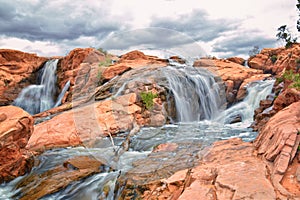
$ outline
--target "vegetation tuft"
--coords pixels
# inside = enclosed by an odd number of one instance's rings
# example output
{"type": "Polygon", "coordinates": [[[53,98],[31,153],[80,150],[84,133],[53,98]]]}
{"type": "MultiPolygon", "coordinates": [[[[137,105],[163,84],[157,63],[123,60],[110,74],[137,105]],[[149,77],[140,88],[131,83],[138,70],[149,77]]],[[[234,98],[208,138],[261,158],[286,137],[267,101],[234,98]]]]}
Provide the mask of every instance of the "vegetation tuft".
{"type": "Polygon", "coordinates": [[[150,110],[153,106],[154,105],[153,100],[155,98],[159,95],[156,94],[151,92],[141,92],[140,95],[142,99],[142,101],[145,105],[146,109],[150,110]]]}

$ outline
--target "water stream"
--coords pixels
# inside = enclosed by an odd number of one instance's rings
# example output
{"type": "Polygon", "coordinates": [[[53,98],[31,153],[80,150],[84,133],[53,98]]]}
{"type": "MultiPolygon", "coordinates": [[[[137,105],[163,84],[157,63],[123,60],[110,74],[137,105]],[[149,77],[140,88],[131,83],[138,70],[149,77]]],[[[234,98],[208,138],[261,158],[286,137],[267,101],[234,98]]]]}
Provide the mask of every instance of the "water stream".
{"type": "MultiPolygon", "coordinates": [[[[123,175],[131,169],[139,170],[139,166],[134,166],[133,162],[147,158],[155,146],[165,143],[175,143],[179,146],[178,150],[155,157],[150,163],[141,167],[143,171],[165,168],[173,173],[172,168],[180,169],[180,166],[193,166],[200,158],[201,151],[216,141],[221,140],[239,137],[246,141],[250,141],[254,139],[257,133],[248,128],[249,124],[252,120],[253,111],[258,105],[260,100],[265,98],[271,91],[274,81],[261,81],[253,83],[248,86],[248,94],[244,101],[239,103],[224,111],[220,109],[222,105],[222,101],[220,93],[220,87],[213,76],[206,71],[196,70],[186,66],[170,66],[160,71],[153,72],[156,77],[157,74],[164,74],[170,90],[175,98],[177,114],[177,123],[154,128],[154,127],[143,128],[135,135],[131,138],[129,151],[125,151],[116,159],[115,149],[112,144],[109,138],[102,138],[98,145],[93,148],[86,148],[82,147],[58,149],[47,151],[38,157],[41,163],[30,172],[30,174],[40,174],[61,164],[68,158],[81,155],[92,155],[99,160],[104,161],[110,165],[113,166],[114,170],[94,175],[80,181],[74,182],[64,189],[58,192],[43,198],[45,200],[61,200],[65,199],[80,200],[85,199],[90,200],[107,199],[112,200],[117,198],[118,193],[115,192],[115,185],[117,177],[121,174],[123,175]],[[231,124],[227,124],[231,119],[238,115],[242,116],[242,122],[231,124]],[[103,189],[109,187],[109,192],[105,193],[103,189]]],[[[12,200],[11,196],[16,193],[14,186],[24,177],[19,177],[13,181],[0,187],[0,199],[12,200]]],[[[114,138],[114,143],[117,147],[121,145],[128,133],[123,133],[114,138]]],[[[136,77],[131,77],[132,81],[136,77]]],[[[120,88],[124,87],[125,82],[120,88]]]]}
{"type": "Polygon", "coordinates": [[[42,69],[41,77],[38,77],[41,79],[39,83],[35,85],[31,85],[23,89],[15,100],[14,99],[13,105],[18,106],[25,110],[29,113],[33,115],[44,111],[54,107],[59,106],[63,97],[65,93],[70,87],[70,82],[68,81],[61,92],[57,98],[58,91],[57,86],[57,80],[56,71],[57,67],[58,59],[53,59],[55,60],[50,60],[45,63],[42,69]]]}

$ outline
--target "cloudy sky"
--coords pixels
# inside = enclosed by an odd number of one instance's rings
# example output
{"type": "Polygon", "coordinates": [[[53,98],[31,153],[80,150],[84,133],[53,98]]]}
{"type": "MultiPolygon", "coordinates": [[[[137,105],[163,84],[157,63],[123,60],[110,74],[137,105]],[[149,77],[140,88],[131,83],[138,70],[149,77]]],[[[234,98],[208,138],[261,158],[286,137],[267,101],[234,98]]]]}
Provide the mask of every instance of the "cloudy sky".
{"type": "Polygon", "coordinates": [[[192,56],[209,55],[220,57],[241,56],[247,58],[249,50],[256,46],[262,48],[279,46],[283,44],[277,41],[275,36],[277,28],[282,25],[287,24],[292,32],[297,33],[295,28],[297,17],[296,0],[229,0],[225,1],[217,0],[154,0],[148,1],[136,0],[10,0],[0,0],[0,48],[11,48],[46,56],[65,55],[75,47],[101,47],[112,52],[119,53],[134,49],[168,52],[172,54],[187,54],[192,56]]]}

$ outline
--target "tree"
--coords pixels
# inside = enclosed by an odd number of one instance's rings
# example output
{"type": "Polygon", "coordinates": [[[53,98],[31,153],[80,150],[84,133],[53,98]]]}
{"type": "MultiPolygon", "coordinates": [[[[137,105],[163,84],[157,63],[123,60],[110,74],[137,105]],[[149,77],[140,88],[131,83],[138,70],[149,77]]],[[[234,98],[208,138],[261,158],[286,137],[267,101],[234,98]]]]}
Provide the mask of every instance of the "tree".
{"type": "MultiPolygon", "coordinates": [[[[277,37],[279,41],[280,39],[286,42],[285,47],[288,48],[292,46],[292,44],[296,43],[297,39],[297,37],[295,37],[293,38],[291,33],[290,32],[287,27],[287,25],[283,25],[281,26],[277,29],[278,33],[277,32],[276,37],[277,37]]],[[[300,1],[300,0],[297,0],[299,1],[300,1]]]]}
{"type": "MultiPolygon", "coordinates": [[[[292,44],[296,43],[297,41],[297,37],[292,37],[292,35],[290,31],[288,30],[287,25],[282,25],[277,29],[278,33],[276,35],[277,38],[282,40],[286,42],[286,43],[285,47],[288,48],[292,46],[292,44]]],[[[297,0],[297,2],[296,6],[298,10],[298,12],[299,18],[300,16],[300,0],[297,0]]],[[[296,26],[299,33],[300,31],[300,18],[297,20],[297,24],[296,26]]]]}
{"type": "Polygon", "coordinates": [[[255,45],[252,50],[249,51],[249,56],[252,57],[259,53],[259,46],[255,45]]]}
{"type": "MultiPolygon", "coordinates": [[[[296,1],[299,3],[296,4],[297,10],[298,8],[298,12],[299,18],[300,16],[300,0],[296,1]]],[[[300,31],[300,18],[297,20],[297,29],[299,33],[300,31]]]]}

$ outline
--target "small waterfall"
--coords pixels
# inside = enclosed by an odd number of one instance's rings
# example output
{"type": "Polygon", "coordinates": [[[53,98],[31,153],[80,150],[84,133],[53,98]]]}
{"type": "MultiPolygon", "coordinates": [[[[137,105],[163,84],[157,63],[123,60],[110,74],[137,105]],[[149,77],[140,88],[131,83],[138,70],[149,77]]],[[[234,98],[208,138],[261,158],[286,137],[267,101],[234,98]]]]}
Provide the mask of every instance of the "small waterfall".
{"type": "Polygon", "coordinates": [[[248,94],[247,95],[242,102],[240,102],[234,105],[223,112],[217,119],[218,121],[223,120],[225,124],[231,123],[236,117],[240,117],[242,122],[250,122],[250,124],[253,120],[254,111],[259,105],[260,101],[264,99],[271,93],[273,85],[275,81],[273,80],[268,80],[264,81],[259,81],[253,82],[248,85],[247,90],[248,94]]]}
{"type": "Polygon", "coordinates": [[[175,66],[170,66],[166,67],[164,71],[166,77],[168,81],[171,92],[175,99],[176,108],[177,116],[177,121],[182,122],[191,122],[196,121],[207,120],[215,118],[221,107],[223,101],[222,100],[221,89],[219,85],[215,80],[215,77],[208,71],[204,69],[200,68],[195,68],[191,66],[182,64],[176,65],[172,64],[175,66]]]}
{"type": "Polygon", "coordinates": [[[31,85],[23,89],[13,104],[22,108],[31,114],[34,114],[42,112],[60,104],[60,102],[64,94],[69,88],[69,81],[66,85],[56,101],[57,92],[57,88],[56,83],[57,82],[56,71],[58,59],[54,59],[56,60],[51,60],[46,62],[43,68],[42,73],[41,80],[39,85],[31,85]]]}

